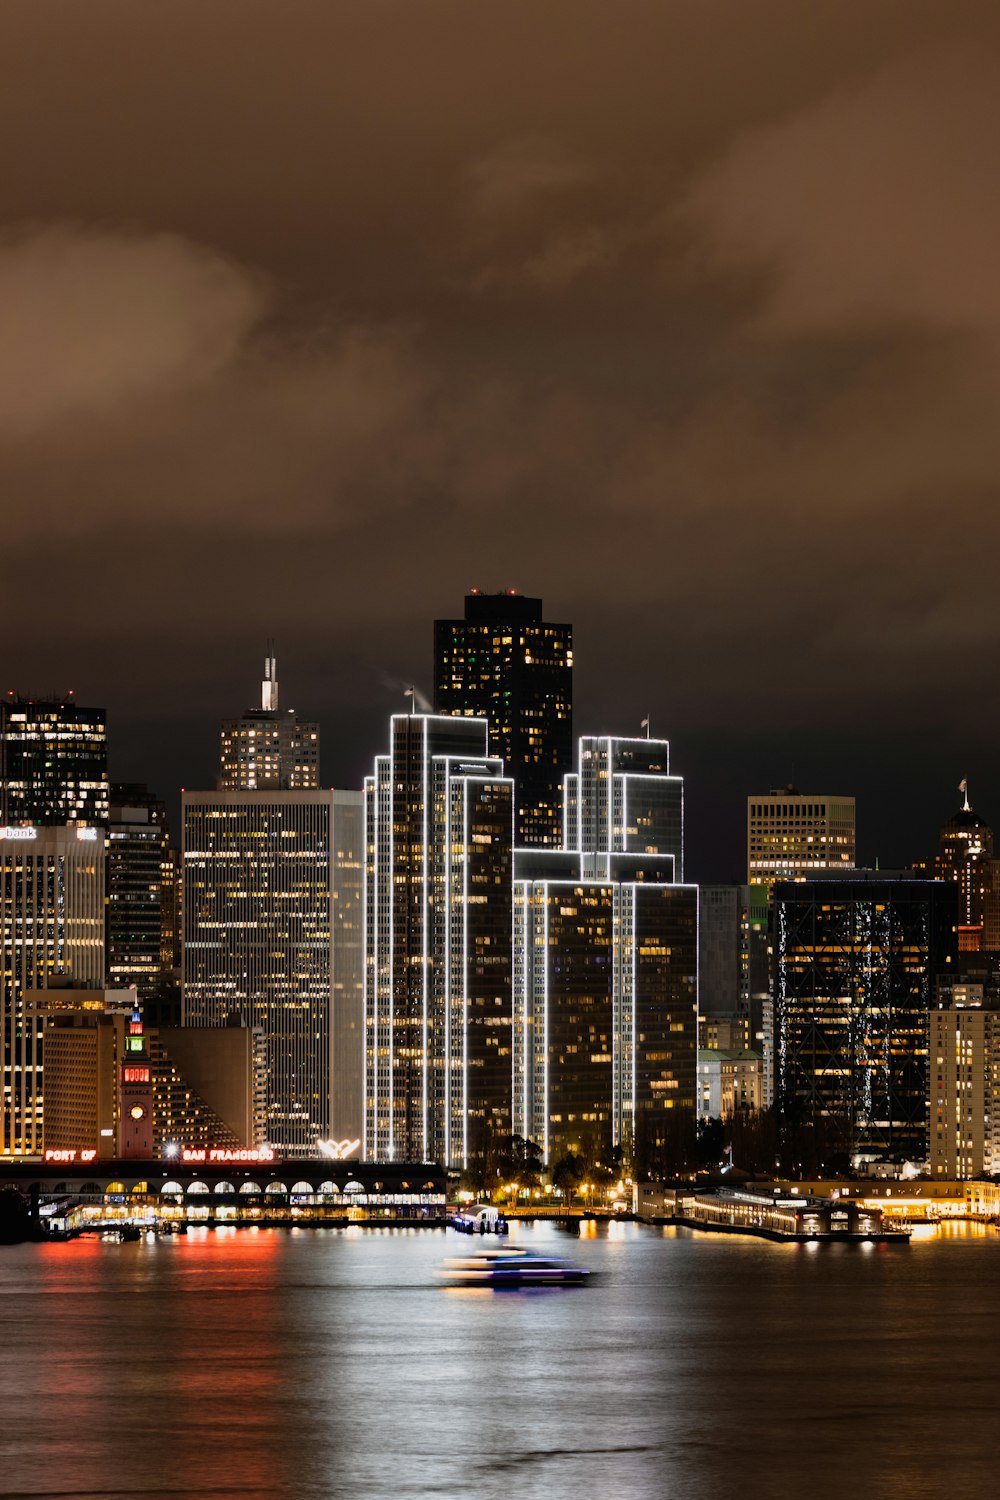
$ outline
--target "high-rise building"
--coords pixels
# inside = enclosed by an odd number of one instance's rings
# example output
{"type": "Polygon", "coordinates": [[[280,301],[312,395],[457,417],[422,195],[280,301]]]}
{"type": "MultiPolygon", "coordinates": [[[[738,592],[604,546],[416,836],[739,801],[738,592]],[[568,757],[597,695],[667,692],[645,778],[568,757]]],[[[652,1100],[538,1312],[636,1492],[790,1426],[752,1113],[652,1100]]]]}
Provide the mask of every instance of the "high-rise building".
{"type": "Polygon", "coordinates": [[[219,789],[225,790],[261,791],[266,790],[301,790],[319,788],[320,733],[318,723],[299,722],[294,710],[280,711],[276,659],[272,649],[268,651],[261,688],[261,705],[259,709],[248,709],[240,718],[224,721],[221,731],[219,789]]]}
{"type": "Polygon", "coordinates": [[[967,787],[964,781],[961,786],[964,795],[963,805],[941,828],[936,870],[940,879],[953,881],[959,890],[959,946],[964,951],[997,951],[1000,947],[1000,861],[994,858],[992,829],[986,821],[973,812],[968,800],[967,787]]]}
{"type": "Polygon", "coordinates": [[[105,710],[80,706],[71,693],[62,699],[27,699],[9,694],[0,701],[0,828],[11,825],[62,826],[72,823],[91,828],[105,828],[108,820],[109,794],[105,710]]]}
{"type": "Polygon", "coordinates": [[[542,601],[509,590],[496,594],[474,591],[465,597],[465,618],[435,621],[435,713],[483,718],[489,722],[489,756],[501,759],[516,788],[516,843],[521,846],[544,845],[559,846],[562,839],[561,785],[564,774],[570,769],[573,751],[572,712],[573,626],[544,621],[542,601]]]}
{"type": "Polygon", "coordinates": [[[43,1019],[36,1007],[25,1004],[25,991],[45,990],[60,980],[96,987],[103,985],[105,964],[104,931],[105,862],[103,833],[97,828],[76,825],[64,828],[15,826],[0,827],[0,1031],[3,1041],[2,1153],[34,1154],[41,1149],[43,1109],[42,1058],[43,1019]]]}
{"type": "Polygon", "coordinates": [[[117,784],[112,786],[107,859],[107,955],[108,983],[116,988],[135,987],[140,1001],[146,1001],[173,966],[173,867],[164,805],[143,786],[117,784]]]}
{"type": "Polygon", "coordinates": [[[1000,1170],[1000,1010],[995,1003],[984,1003],[981,986],[953,986],[929,1014],[929,1070],[930,1176],[953,1180],[996,1175],[1000,1170]]]}
{"type": "Polygon", "coordinates": [[[777,880],[805,880],[817,873],[832,871],[847,873],[855,866],[855,798],[825,794],[802,794],[790,786],[765,795],[753,795],[747,799],[747,884],[770,886],[777,880]]]}
{"type": "Polygon", "coordinates": [[[318,1141],[330,1138],[337,1069],[338,1002],[359,1013],[361,1004],[360,942],[355,919],[360,906],[362,793],[314,790],[189,792],[183,794],[184,936],[182,962],[183,1012],[185,1026],[222,1026],[235,1019],[264,1033],[266,1050],[266,1128],[268,1141],[287,1156],[314,1154],[318,1141]],[[345,925],[340,943],[334,908],[335,890],[354,915],[354,930],[345,925]]]}
{"type": "Polygon", "coordinates": [[[609,1150],[620,1147],[646,1168],[668,1161],[686,1127],[693,1133],[696,1095],[698,928],[697,890],[679,883],[683,840],[681,779],[670,776],[666,741],[581,739],[578,769],[566,777],[566,848],[560,851],[522,849],[516,856],[514,1125],[516,1133],[531,1137],[548,1160],[566,1150],[583,1150],[607,1161],[609,1150]]]}
{"type": "Polygon", "coordinates": [[[487,724],[483,718],[419,715],[392,716],[389,753],[378,756],[365,788],[367,810],[365,923],[366,1109],[364,1152],[369,1160],[435,1160],[456,1168],[487,1152],[491,1139],[510,1133],[512,1068],[512,877],[514,787],[500,760],[487,754],[487,724]]]}
{"type": "Polygon", "coordinates": [[[957,896],[954,886],[901,874],[855,871],[850,877],[779,883],[773,888],[775,965],[774,1009],[777,1105],[786,1130],[812,1129],[828,1157],[846,1154],[875,1159],[888,1156],[922,1159],[927,1155],[927,1019],[939,978],[955,969],[957,896]]]}

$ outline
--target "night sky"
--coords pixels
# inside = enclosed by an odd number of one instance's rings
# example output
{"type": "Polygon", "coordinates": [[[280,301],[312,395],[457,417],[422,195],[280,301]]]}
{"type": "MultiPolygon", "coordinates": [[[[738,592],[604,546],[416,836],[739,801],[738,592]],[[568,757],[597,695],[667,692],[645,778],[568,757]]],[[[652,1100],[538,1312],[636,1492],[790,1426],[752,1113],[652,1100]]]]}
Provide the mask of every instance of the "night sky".
{"type": "Polygon", "coordinates": [[[62,692],[109,707],[114,777],[146,780],[175,802],[178,786],[214,785],[219,718],[255,703],[266,636],[276,636],[284,704],[322,722],[324,780],[358,785],[410,680],[430,693],[433,618],[457,614],[469,586],[542,594],[550,617],[575,623],[577,732],[634,732],[648,712],[688,784],[689,875],[701,879],[741,878],[746,795],[794,779],[804,790],[858,795],[860,857],[888,864],[929,852],[966,776],[975,808],[999,821],[1000,259],[1000,16],[995,0],[635,0],[169,0],[7,0],[0,23],[0,459],[3,688],[62,692]]]}

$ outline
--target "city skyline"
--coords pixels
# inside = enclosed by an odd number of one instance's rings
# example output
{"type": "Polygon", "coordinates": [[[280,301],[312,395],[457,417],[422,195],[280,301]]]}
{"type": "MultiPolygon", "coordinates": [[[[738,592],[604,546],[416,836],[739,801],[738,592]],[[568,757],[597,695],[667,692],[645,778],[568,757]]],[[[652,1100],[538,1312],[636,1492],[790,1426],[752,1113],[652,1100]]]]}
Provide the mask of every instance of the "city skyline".
{"type": "MultiPolygon", "coordinates": [[[[686,830],[690,878],[699,883],[742,883],[746,874],[746,799],[780,792],[794,780],[800,785],[824,781],[836,795],[857,799],[857,865],[902,868],[935,856],[941,824],[959,810],[966,795],[958,781],[966,781],[974,810],[992,824],[1000,821],[1000,792],[995,791],[986,742],[965,741],[933,757],[933,766],[885,763],[868,746],[853,740],[847,758],[836,755],[824,734],[794,736],[795,757],[778,745],[781,730],[766,731],[736,742],[724,731],[684,734],[647,704],[625,705],[619,720],[583,708],[600,697],[584,648],[575,652],[574,747],[581,736],[599,733],[625,737],[644,732],[643,721],[670,740],[679,763],[684,765],[688,810],[686,830]],[[892,787],[891,798],[879,792],[878,777],[892,787]]],[[[214,790],[219,778],[219,720],[239,718],[238,706],[259,679],[259,663],[266,637],[246,641],[246,650],[233,660],[233,676],[215,684],[214,698],[206,685],[206,708],[193,720],[182,707],[173,723],[159,723],[147,742],[139,712],[129,714],[127,692],[119,696],[120,720],[97,691],[75,692],[76,702],[99,705],[106,714],[110,780],[145,784],[166,803],[172,839],[177,842],[182,790],[214,790]]],[[[426,619],[425,671],[406,675],[379,670],[367,684],[367,697],[347,726],[348,714],[338,715],[336,683],[320,672],[307,681],[308,648],[303,662],[278,639],[283,678],[293,683],[295,711],[319,724],[324,751],[319,786],[359,791],[393,712],[406,711],[411,687],[429,703],[433,671],[433,618],[426,619]],[[325,715],[315,704],[334,704],[325,715]]],[[[37,693],[21,684],[15,693],[33,701],[65,701],[65,692],[37,693]]],[[[605,681],[607,702],[617,697],[618,685],[612,672],[605,681]]],[[[52,661],[39,676],[48,682],[58,674],[58,664],[52,661]]]]}
{"type": "Polygon", "coordinates": [[[965,776],[989,818],[988,776],[1000,743],[1000,712],[988,692],[1000,618],[986,563],[998,540],[1000,349],[993,267],[1000,239],[992,185],[1000,22],[988,0],[689,5],[633,0],[626,41],[615,9],[595,0],[471,7],[447,0],[359,7],[294,0],[297,26],[274,4],[208,5],[51,4],[12,8],[0,130],[6,230],[0,245],[0,316],[6,331],[0,474],[5,503],[5,690],[67,687],[106,707],[117,738],[114,774],[172,795],[175,784],[207,786],[220,697],[239,715],[263,640],[277,636],[287,702],[321,723],[328,781],[355,787],[381,738],[389,677],[432,692],[430,621],[455,616],[466,589],[517,587],[575,626],[577,723],[595,733],[629,734],[648,713],[688,769],[693,878],[738,877],[740,801],[795,779],[857,796],[861,856],[898,864],[930,846],[952,787],[965,776]],[[926,834],[910,843],[906,822],[927,801],[926,834]],[[43,556],[46,609],[35,606],[43,556]]]}

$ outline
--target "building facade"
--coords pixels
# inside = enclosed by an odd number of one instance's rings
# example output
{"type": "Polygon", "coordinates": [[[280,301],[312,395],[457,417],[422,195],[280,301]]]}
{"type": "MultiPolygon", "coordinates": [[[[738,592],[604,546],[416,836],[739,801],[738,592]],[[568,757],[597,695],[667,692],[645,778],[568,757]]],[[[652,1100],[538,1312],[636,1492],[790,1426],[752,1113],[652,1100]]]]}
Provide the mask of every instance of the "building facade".
{"type": "Polygon", "coordinates": [[[265,673],[261,685],[261,708],[247,710],[241,717],[224,721],[221,732],[219,786],[221,790],[261,791],[266,790],[303,790],[319,788],[320,733],[318,724],[299,721],[294,711],[280,712],[276,658],[271,650],[265,660],[265,673]]]}
{"type": "Polygon", "coordinates": [[[827,872],[847,873],[856,866],[855,798],[822,794],[801,794],[792,786],[763,795],[753,795],[747,799],[747,881],[749,885],[772,886],[775,881],[802,880],[827,872]]]}
{"type": "Polygon", "coordinates": [[[488,1151],[490,1140],[510,1133],[512,1058],[512,902],[514,787],[500,760],[489,756],[485,719],[422,715],[396,715],[391,720],[389,753],[376,759],[373,775],[366,779],[365,964],[365,1157],[370,1160],[433,1160],[458,1168],[488,1151]]]}
{"type": "Polygon", "coordinates": [[[1000,862],[994,856],[992,828],[971,809],[966,792],[963,806],[941,827],[936,869],[938,878],[956,883],[959,895],[959,945],[962,951],[1000,951],[1000,862]]]}
{"type": "Polygon", "coordinates": [[[928,1150],[928,1082],[927,1019],[939,979],[953,971],[956,954],[957,899],[954,888],[941,882],[859,871],[850,878],[780,883],[774,887],[776,1092],[779,1112],[786,1129],[810,1128],[821,1136],[830,1153],[856,1156],[925,1158],[928,1150]]]}
{"type": "Polygon", "coordinates": [[[265,1056],[261,1031],[235,1026],[212,1028],[150,1027],[143,1022],[131,992],[62,990],[47,991],[36,997],[45,1014],[45,1078],[44,1151],[94,1152],[98,1159],[175,1158],[184,1150],[252,1148],[262,1143],[265,1133],[265,1056]]]}
{"type": "Polygon", "coordinates": [[[45,990],[61,981],[96,987],[104,985],[105,885],[104,838],[102,830],[75,825],[67,827],[5,827],[0,830],[0,1032],[3,1048],[2,1153],[35,1154],[41,1149],[43,1121],[42,1043],[43,1019],[36,1006],[26,1003],[26,992],[45,990]]]}
{"type": "Polygon", "coordinates": [[[61,700],[17,698],[10,694],[0,700],[0,828],[10,825],[61,826],[69,824],[102,829],[107,826],[109,807],[108,757],[105,710],[80,706],[71,693],[61,700]]]}
{"type": "Polygon", "coordinates": [[[487,719],[490,728],[487,754],[502,761],[516,788],[516,841],[519,846],[560,845],[562,838],[561,780],[571,766],[573,750],[572,703],[573,639],[571,625],[544,621],[542,601],[509,590],[499,594],[473,592],[466,596],[464,619],[435,621],[435,713],[487,719]]]}
{"type": "Polygon", "coordinates": [[[693,1127],[696,1098],[698,918],[697,889],[680,884],[683,857],[682,786],[669,772],[669,747],[662,741],[587,738],[580,741],[578,769],[566,777],[566,846],[562,851],[518,850],[515,874],[515,1022],[514,1129],[537,1143],[547,1161],[566,1151],[584,1151],[606,1161],[613,1150],[662,1160],[675,1143],[679,1120],[693,1127]]]}
{"type": "Polygon", "coordinates": [[[174,870],[164,804],[142,785],[113,785],[107,849],[107,927],[106,936],[108,984],[116,988],[135,987],[140,1001],[147,1001],[164,975],[173,969],[174,870]]]}
{"type": "Polygon", "coordinates": [[[263,1033],[266,1053],[266,1129],[268,1142],[286,1155],[309,1155],[331,1134],[335,1074],[337,1070],[335,996],[360,994],[359,943],[337,944],[333,894],[354,884],[355,912],[360,904],[360,872],[354,851],[352,868],[338,868],[337,851],[346,846],[354,850],[361,793],[319,791],[261,791],[185,792],[183,797],[184,933],[182,964],[184,1026],[217,1027],[234,1021],[263,1033]],[[341,821],[349,823],[356,832],[342,835],[341,821]]]}
{"type": "Polygon", "coordinates": [[[995,1003],[984,1005],[981,992],[975,995],[960,994],[957,986],[929,1014],[928,1110],[931,1177],[952,1180],[963,1180],[1000,1173],[1000,1011],[995,1003]]]}

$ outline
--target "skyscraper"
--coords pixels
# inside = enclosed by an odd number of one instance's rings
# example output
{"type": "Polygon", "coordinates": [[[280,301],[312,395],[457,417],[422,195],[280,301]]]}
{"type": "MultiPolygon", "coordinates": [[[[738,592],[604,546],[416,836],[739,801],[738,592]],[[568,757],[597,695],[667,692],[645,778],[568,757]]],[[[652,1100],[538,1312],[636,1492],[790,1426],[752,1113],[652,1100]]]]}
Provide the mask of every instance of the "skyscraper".
{"type": "Polygon", "coordinates": [[[747,807],[747,884],[771,886],[776,880],[800,880],[825,871],[849,872],[855,865],[855,798],[825,794],[803,794],[791,786],[763,795],[751,795],[747,807]]]}
{"type": "Polygon", "coordinates": [[[515,1131],[534,1140],[547,1159],[571,1148],[606,1159],[612,1148],[623,1148],[641,1170],[679,1162],[685,1136],[693,1137],[696,1095],[698,931],[697,889],[680,884],[683,841],[681,781],[669,773],[669,747],[666,741],[587,738],[580,740],[578,769],[566,777],[566,847],[560,851],[523,849],[516,856],[515,911],[515,1131]]]}
{"type": "Polygon", "coordinates": [[[436,1160],[457,1168],[486,1151],[492,1138],[510,1133],[512,1073],[512,901],[513,785],[500,760],[488,755],[485,719],[398,714],[391,719],[389,754],[379,756],[365,786],[367,819],[365,1012],[366,1016],[365,1155],[370,1160],[436,1160]]]}
{"type": "Polygon", "coordinates": [[[516,842],[523,846],[561,844],[561,788],[563,775],[570,769],[573,751],[572,716],[572,626],[544,621],[541,601],[509,590],[497,595],[472,591],[465,599],[465,619],[436,620],[434,705],[436,713],[483,718],[489,722],[489,756],[502,759],[516,790],[516,842]]]}
{"type": "Polygon", "coordinates": [[[173,967],[173,867],[164,805],[145,786],[116,784],[112,786],[107,861],[107,956],[108,983],[116,988],[135,987],[141,1002],[149,998],[163,975],[173,967]]]}
{"type": "Polygon", "coordinates": [[[939,878],[955,882],[959,892],[959,947],[965,951],[1000,950],[1000,862],[994,858],[993,835],[990,825],[975,813],[969,804],[966,783],[962,781],[963,806],[942,826],[936,868],[939,878]]]}
{"type": "Polygon", "coordinates": [[[669,773],[669,744],[666,740],[647,738],[585,737],[580,739],[578,767],[565,778],[564,827],[565,847],[581,852],[587,874],[610,873],[617,855],[627,855],[629,865],[635,856],[669,862],[674,882],[683,881],[683,779],[669,773]]]}
{"type": "Polygon", "coordinates": [[[0,701],[0,827],[11,825],[60,826],[72,823],[91,828],[107,826],[109,803],[107,739],[104,709],[83,707],[70,693],[63,699],[27,699],[8,695],[0,701]]]}
{"type": "Polygon", "coordinates": [[[812,1128],[828,1157],[852,1154],[877,1158],[889,1154],[921,1159],[927,1155],[927,1016],[935,997],[937,979],[955,969],[957,893],[949,884],[882,872],[856,871],[849,877],[778,883],[774,888],[776,1101],[786,1129],[812,1128]]]}
{"type": "Polygon", "coordinates": [[[184,1025],[221,1026],[233,1019],[264,1032],[266,1052],[266,1125],[268,1142],[289,1155],[313,1155],[319,1139],[329,1139],[337,1068],[335,1003],[361,1011],[360,933],[347,931],[347,941],[338,945],[333,893],[354,882],[353,911],[360,910],[362,793],[312,790],[185,792],[183,798],[184,932],[182,970],[184,1025]]]}
{"type": "Polygon", "coordinates": [[[45,990],[59,979],[96,988],[104,984],[104,895],[105,889],[104,838],[100,829],[75,826],[59,828],[0,827],[0,1034],[3,1040],[2,1152],[34,1154],[42,1148],[42,1013],[25,1003],[25,991],[45,990]]]}
{"type": "Polygon", "coordinates": [[[223,721],[220,740],[219,790],[303,790],[319,787],[319,724],[299,722],[293,710],[280,713],[276,658],[270,649],[261,686],[261,705],[259,709],[248,709],[240,718],[223,721]]]}

